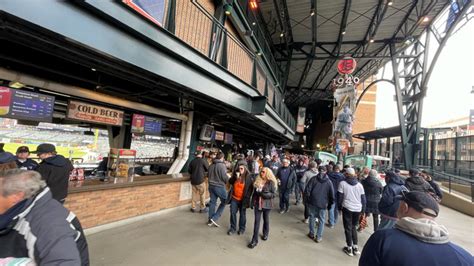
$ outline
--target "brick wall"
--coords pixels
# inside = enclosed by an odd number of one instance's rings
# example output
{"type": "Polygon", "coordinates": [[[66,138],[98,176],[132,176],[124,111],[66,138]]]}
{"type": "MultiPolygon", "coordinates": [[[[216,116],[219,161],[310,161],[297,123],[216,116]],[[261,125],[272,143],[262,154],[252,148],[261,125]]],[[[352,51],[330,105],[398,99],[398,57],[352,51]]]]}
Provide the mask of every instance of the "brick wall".
{"type": "MultiPolygon", "coordinates": [[[[357,109],[355,113],[355,121],[353,127],[353,134],[360,133],[375,130],[376,106],[376,99],[377,87],[378,86],[374,85],[367,91],[361,100],[357,109]]],[[[357,88],[357,93],[358,97],[362,93],[363,89],[367,86],[373,81],[375,77],[371,77],[365,81],[365,86],[361,83],[357,88]]],[[[357,154],[362,150],[362,145],[363,141],[356,138],[354,138],[355,145],[355,149],[354,153],[357,154]]]]}
{"type": "Polygon", "coordinates": [[[172,183],[149,185],[87,192],[70,193],[67,200],[65,207],[74,212],[80,220],[83,227],[88,228],[145,214],[190,203],[190,200],[179,201],[180,190],[182,182],[172,182],[172,183]]]}

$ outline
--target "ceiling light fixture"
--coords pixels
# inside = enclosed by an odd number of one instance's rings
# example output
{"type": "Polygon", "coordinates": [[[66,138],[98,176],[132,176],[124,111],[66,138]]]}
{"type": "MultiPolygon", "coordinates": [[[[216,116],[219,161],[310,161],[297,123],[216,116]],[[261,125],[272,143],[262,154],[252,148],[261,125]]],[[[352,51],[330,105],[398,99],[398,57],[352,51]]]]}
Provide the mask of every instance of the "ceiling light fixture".
{"type": "Polygon", "coordinates": [[[388,6],[392,6],[393,5],[393,1],[389,0],[387,3],[388,6]]]}
{"type": "Polygon", "coordinates": [[[94,68],[90,68],[92,69],[90,70],[95,72],[97,70],[94,68]]]}
{"type": "Polygon", "coordinates": [[[346,33],[346,31],[342,31],[342,35],[345,35],[346,33]]]}
{"type": "Polygon", "coordinates": [[[374,43],[374,39],[372,37],[369,41],[370,43],[374,43]]]}
{"type": "Polygon", "coordinates": [[[250,0],[249,3],[250,8],[251,10],[255,10],[259,7],[258,6],[257,0],[250,0]]]}
{"type": "Polygon", "coordinates": [[[422,22],[428,22],[430,20],[429,17],[425,16],[425,18],[424,16],[422,22]]]}
{"type": "Polygon", "coordinates": [[[313,9],[310,14],[310,16],[314,16],[315,15],[315,11],[313,9]]]}
{"type": "Polygon", "coordinates": [[[284,33],[283,31],[280,35],[280,37],[284,37],[284,33]]]}

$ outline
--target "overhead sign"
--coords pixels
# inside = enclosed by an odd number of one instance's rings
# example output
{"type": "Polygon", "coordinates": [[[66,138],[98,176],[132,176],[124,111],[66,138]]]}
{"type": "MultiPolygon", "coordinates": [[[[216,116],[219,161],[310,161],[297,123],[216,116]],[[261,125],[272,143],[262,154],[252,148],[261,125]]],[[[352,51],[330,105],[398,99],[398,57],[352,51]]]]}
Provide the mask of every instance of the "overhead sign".
{"type": "Polygon", "coordinates": [[[143,115],[139,114],[133,114],[132,119],[132,125],[131,132],[133,133],[149,135],[161,135],[162,124],[162,120],[158,118],[143,115]]]}
{"type": "Polygon", "coordinates": [[[232,144],[233,142],[233,134],[227,133],[225,133],[225,136],[224,143],[228,144],[232,144]]]}
{"type": "Polygon", "coordinates": [[[305,120],[306,108],[304,107],[299,107],[298,112],[297,123],[297,127],[296,131],[299,133],[304,133],[305,120]]]}
{"type": "Polygon", "coordinates": [[[42,122],[51,122],[52,120],[55,97],[43,94],[41,94],[29,91],[18,90],[6,87],[0,87],[0,116],[5,117],[22,120],[28,120],[42,122]]]}
{"type": "Polygon", "coordinates": [[[219,131],[215,131],[215,138],[213,138],[217,141],[223,141],[224,139],[224,132],[219,131]]]}
{"type": "Polygon", "coordinates": [[[162,0],[122,0],[123,3],[130,7],[137,12],[142,16],[156,24],[162,27],[166,8],[166,2],[168,1],[162,0]]]}
{"type": "Polygon", "coordinates": [[[353,85],[348,85],[344,87],[337,88],[334,93],[334,98],[335,98],[337,103],[340,103],[345,96],[347,96],[351,99],[353,99],[355,96],[355,89],[353,85]]]}
{"type": "Polygon", "coordinates": [[[71,100],[68,104],[67,118],[75,120],[90,122],[94,123],[110,125],[117,126],[122,126],[123,122],[123,111],[108,108],[104,107],[76,101],[71,100]]]}
{"type": "Polygon", "coordinates": [[[338,71],[341,75],[348,74],[352,74],[356,68],[357,64],[355,59],[351,57],[344,57],[343,59],[339,61],[337,67],[338,71]]]}

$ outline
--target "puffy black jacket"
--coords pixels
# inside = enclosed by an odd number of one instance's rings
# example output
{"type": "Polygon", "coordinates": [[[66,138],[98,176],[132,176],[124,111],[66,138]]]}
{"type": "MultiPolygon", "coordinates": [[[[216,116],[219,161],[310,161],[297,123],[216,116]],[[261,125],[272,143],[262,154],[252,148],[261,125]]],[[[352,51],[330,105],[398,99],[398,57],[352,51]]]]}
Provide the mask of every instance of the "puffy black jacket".
{"type": "Polygon", "coordinates": [[[311,178],[308,182],[305,189],[304,193],[305,199],[305,203],[316,207],[320,209],[325,209],[331,206],[334,202],[335,198],[335,194],[332,183],[326,174],[319,173],[319,174],[311,178]]]}
{"type": "Polygon", "coordinates": [[[53,199],[49,188],[46,187],[35,197],[19,203],[19,207],[14,214],[6,218],[0,215],[0,258],[12,257],[15,258],[29,258],[34,261],[38,265],[89,265],[88,246],[81,226],[79,221],[74,214],[63,207],[60,203],[53,199]]]}
{"type": "Polygon", "coordinates": [[[207,162],[204,158],[197,157],[191,161],[188,168],[188,172],[190,173],[191,177],[191,184],[194,185],[199,185],[203,183],[204,181],[205,172],[207,172],[209,167],[207,162]]]}
{"type": "Polygon", "coordinates": [[[381,199],[382,191],[383,191],[383,187],[380,181],[373,177],[369,176],[361,182],[364,188],[365,193],[367,202],[365,213],[379,214],[379,211],[378,206],[381,199]]]}
{"type": "Polygon", "coordinates": [[[420,176],[413,176],[415,177],[410,177],[406,179],[405,183],[406,189],[407,187],[409,191],[419,191],[423,192],[430,193],[434,194],[435,192],[431,185],[422,177],[420,176]]]}
{"type": "Polygon", "coordinates": [[[61,155],[56,155],[45,159],[41,162],[36,171],[40,173],[42,177],[46,182],[51,191],[53,198],[59,201],[65,199],[68,194],[68,185],[69,177],[70,173],[74,168],[70,161],[61,155]]]}

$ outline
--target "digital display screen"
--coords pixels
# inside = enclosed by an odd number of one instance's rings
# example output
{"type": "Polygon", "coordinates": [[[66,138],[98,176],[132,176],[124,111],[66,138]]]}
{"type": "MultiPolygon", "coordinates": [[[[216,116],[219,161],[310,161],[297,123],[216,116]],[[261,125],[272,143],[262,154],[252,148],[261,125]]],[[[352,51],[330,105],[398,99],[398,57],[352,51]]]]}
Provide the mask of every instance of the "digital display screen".
{"type": "Polygon", "coordinates": [[[162,120],[159,118],[152,117],[139,114],[133,114],[132,121],[132,133],[135,133],[149,135],[161,135],[162,127],[162,120]]]}
{"type": "Polygon", "coordinates": [[[0,87],[0,116],[5,117],[22,120],[29,120],[41,122],[51,122],[53,114],[55,97],[28,91],[18,90],[6,87],[0,87]]]}

